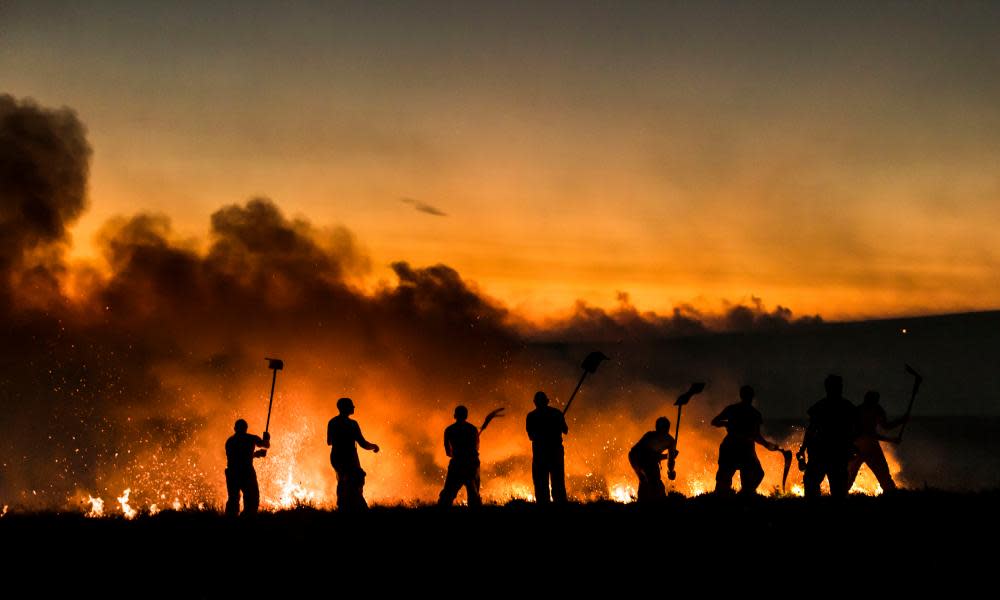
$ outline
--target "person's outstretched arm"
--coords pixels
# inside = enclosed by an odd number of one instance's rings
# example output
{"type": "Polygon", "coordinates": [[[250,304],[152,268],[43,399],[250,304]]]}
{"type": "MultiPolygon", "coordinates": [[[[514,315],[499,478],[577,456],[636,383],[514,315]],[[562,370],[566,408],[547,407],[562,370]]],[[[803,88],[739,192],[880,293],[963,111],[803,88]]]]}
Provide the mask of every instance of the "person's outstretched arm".
{"type": "Polygon", "coordinates": [[[724,410],[711,420],[711,425],[714,427],[725,427],[728,423],[728,419],[726,416],[726,410],[724,410]]]}
{"type": "Polygon", "coordinates": [[[376,453],[379,452],[379,446],[376,444],[367,441],[363,436],[360,429],[360,426],[356,426],[356,440],[359,445],[364,449],[372,451],[376,453]]]}

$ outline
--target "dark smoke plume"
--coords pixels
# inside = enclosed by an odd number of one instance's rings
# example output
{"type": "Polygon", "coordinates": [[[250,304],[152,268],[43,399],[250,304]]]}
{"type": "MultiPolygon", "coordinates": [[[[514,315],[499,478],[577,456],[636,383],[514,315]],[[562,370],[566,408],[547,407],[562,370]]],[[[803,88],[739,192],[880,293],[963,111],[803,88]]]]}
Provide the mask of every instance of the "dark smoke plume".
{"type": "MultiPolygon", "coordinates": [[[[177,239],[166,216],[145,214],[111,220],[102,230],[100,244],[105,264],[88,268],[84,292],[66,296],[64,278],[72,274],[61,258],[68,227],[84,211],[89,152],[82,125],[70,110],[44,110],[31,102],[0,95],[0,275],[3,281],[0,315],[6,331],[0,354],[0,455],[0,503],[31,507],[63,506],[95,493],[107,499],[131,486],[136,503],[219,504],[222,487],[222,444],[237,417],[246,417],[255,431],[262,429],[270,378],[262,357],[279,355],[288,365],[279,377],[272,425],[276,447],[259,468],[265,499],[280,496],[277,482],[307,479],[329,498],[335,485],[323,431],[338,396],[354,396],[365,435],[385,449],[368,463],[371,493],[378,498],[433,499],[446,463],[438,440],[456,404],[465,404],[476,417],[503,405],[513,417],[492,424],[483,441],[485,491],[499,498],[510,490],[491,487],[524,479],[528,450],[522,423],[536,389],[548,390],[556,404],[564,402],[579,371],[579,359],[598,342],[614,359],[584,388],[571,416],[570,472],[598,493],[628,470],[622,458],[632,442],[694,377],[715,382],[690,417],[702,418],[730,398],[738,383],[780,377],[746,337],[733,344],[729,335],[763,334],[763,347],[776,347],[773,336],[822,330],[820,317],[794,318],[788,308],[766,309],[758,298],[715,315],[682,306],[665,315],[639,311],[624,294],[610,311],[580,303],[568,318],[531,326],[444,264],[420,268],[401,261],[391,265],[397,281],[369,293],[356,283],[371,269],[368,257],[348,228],[324,228],[286,216],[275,203],[261,197],[214,212],[204,250],[177,239]]],[[[801,377],[810,396],[828,367],[825,363],[801,377]]]]}

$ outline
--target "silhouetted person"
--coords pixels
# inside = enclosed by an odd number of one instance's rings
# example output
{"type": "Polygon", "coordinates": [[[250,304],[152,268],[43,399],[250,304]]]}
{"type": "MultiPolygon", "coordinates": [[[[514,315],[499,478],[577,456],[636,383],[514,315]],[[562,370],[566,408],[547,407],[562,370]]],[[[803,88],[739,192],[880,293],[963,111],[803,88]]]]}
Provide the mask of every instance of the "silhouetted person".
{"type": "Polygon", "coordinates": [[[736,471],[740,471],[741,485],[741,495],[754,495],[764,476],[764,471],[756,454],[755,444],[759,444],[771,451],[778,450],[778,445],[768,441],[761,435],[762,415],[751,405],[755,395],[754,389],[747,384],[740,388],[740,402],[728,406],[711,421],[712,427],[726,427],[727,433],[719,448],[719,466],[716,476],[715,493],[727,494],[732,492],[732,480],[736,471]]]}
{"type": "Polygon", "coordinates": [[[258,447],[270,448],[270,435],[265,431],[263,438],[248,433],[248,423],[242,419],[235,421],[234,428],[235,432],[225,443],[227,466],[225,471],[228,496],[225,511],[228,516],[237,516],[240,512],[240,494],[243,494],[243,515],[252,515],[257,512],[259,504],[259,487],[253,463],[253,458],[266,456],[266,450],[254,450],[258,447]]]}
{"type": "Polygon", "coordinates": [[[857,408],[842,396],[843,382],[840,376],[830,375],[825,379],[826,396],[808,410],[810,421],[799,451],[800,456],[807,452],[808,461],[804,475],[805,496],[811,498],[820,496],[820,486],[824,478],[828,478],[832,497],[846,497],[849,491],[848,478],[848,465],[856,451],[853,441],[857,436],[857,408]]]}
{"type": "Polygon", "coordinates": [[[639,479],[637,501],[642,504],[654,503],[666,499],[666,491],[662,480],[660,463],[664,460],[668,460],[668,468],[672,468],[677,455],[675,439],[670,434],[670,420],[661,416],[655,421],[655,429],[644,434],[628,453],[628,458],[639,479]]]}
{"type": "Polygon", "coordinates": [[[362,510],[368,507],[363,495],[363,490],[366,474],[361,468],[357,449],[357,445],[377,453],[379,449],[378,445],[368,442],[362,435],[359,424],[349,417],[356,411],[353,402],[350,398],[341,398],[336,402],[340,414],[328,421],[327,442],[331,447],[330,459],[337,476],[337,505],[339,510],[362,510]]]}
{"type": "Polygon", "coordinates": [[[460,405],[454,411],[455,422],[446,428],[444,434],[445,453],[450,459],[445,483],[439,497],[439,506],[451,506],[462,486],[466,488],[469,507],[477,507],[482,505],[480,493],[479,429],[468,422],[468,408],[460,405]]]}
{"type": "Polygon", "coordinates": [[[859,433],[854,443],[858,452],[850,462],[848,472],[848,490],[852,486],[862,465],[866,464],[876,477],[882,489],[887,492],[897,489],[879,441],[897,443],[898,439],[882,435],[878,429],[891,430],[903,424],[908,419],[905,415],[893,421],[888,421],[885,409],[879,404],[880,394],[876,391],[867,391],[863,403],[857,408],[859,433]]]}
{"type": "Polygon", "coordinates": [[[527,414],[526,427],[529,438],[532,442],[532,473],[536,502],[544,505],[551,501],[564,504],[567,500],[565,482],[564,453],[562,435],[568,433],[568,428],[562,412],[555,408],[548,406],[549,400],[544,392],[539,391],[533,396],[536,409],[527,414]],[[551,498],[550,495],[550,479],[551,481],[551,498]]]}

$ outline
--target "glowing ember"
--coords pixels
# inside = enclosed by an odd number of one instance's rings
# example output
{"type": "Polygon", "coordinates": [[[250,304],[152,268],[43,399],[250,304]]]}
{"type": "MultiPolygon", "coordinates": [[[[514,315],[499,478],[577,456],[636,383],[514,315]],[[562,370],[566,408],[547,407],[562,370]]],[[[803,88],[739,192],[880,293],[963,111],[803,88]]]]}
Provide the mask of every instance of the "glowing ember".
{"type": "Polygon", "coordinates": [[[0,512],[0,518],[1,518],[7,514],[8,510],[8,505],[4,505],[2,509],[2,512],[0,512]]]}
{"type": "Polygon", "coordinates": [[[85,516],[91,518],[98,518],[103,516],[104,512],[104,501],[100,497],[96,498],[92,496],[88,496],[88,500],[91,506],[90,510],[86,514],[85,516]]]}
{"type": "Polygon", "coordinates": [[[317,500],[317,493],[312,490],[307,489],[300,484],[294,481],[293,471],[293,467],[289,465],[287,477],[281,484],[282,492],[277,504],[281,508],[287,509],[299,506],[311,506],[315,504],[317,500]]]}
{"type": "Polygon", "coordinates": [[[612,486],[609,492],[609,496],[613,501],[621,503],[630,503],[636,501],[636,490],[633,486],[625,484],[617,484],[612,486]]]}
{"type": "Polygon", "coordinates": [[[155,503],[154,503],[149,506],[149,511],[150,515],[154,515],[161,511],[160,510],[157,504],[155,503]]]}
{"type": "Polygon", "coordinates": [[[129,505],[129,498],[131,491],[130,487],[124,490],[123,495],[116,499],[120,503],[122,512],[126,519],[133,519],[137,515],[137,511],[129,505]]]}

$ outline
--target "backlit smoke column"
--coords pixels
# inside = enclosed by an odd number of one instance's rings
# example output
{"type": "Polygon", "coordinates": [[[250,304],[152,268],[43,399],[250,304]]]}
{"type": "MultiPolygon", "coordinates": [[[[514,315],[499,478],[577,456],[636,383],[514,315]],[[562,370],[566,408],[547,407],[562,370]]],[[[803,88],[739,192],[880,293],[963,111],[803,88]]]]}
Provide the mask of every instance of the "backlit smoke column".
{"type": "MultiPolygon", "coordinates": [[[[710,317],[684,307],[667,316],[637,312],[623,296],[620,309],[608,312],[580,305],[571,317],[541,326],[528,324],[444,265],[419,268],[402,261],[392,265],[396,281],[365,292],[357,283],[370,272],[370,260],[349,230],[287,218],[273,202],[260,198],[214,212],[205,244],[194,247],[176,237],[166,217],[149,213],[107,222],[100,235],[101,260],[89,266],[67,265],[62,253],[70,242],[67,229],[85,208],[89,150],[83,126],[71,110],[45,110],[32,103],[0,95],[0,316],[8,329],[0,352],[1,430],[0,504],[32,509],[68,507],[95,515],[219,506],[224,500],[224,443],[236,418],[246,418],[255,434],[263,428],[270,378],[263,356],[284,358],[272,420],[273,449],[257,463],[264,507],[333,503],[335,483],[324,430],[340,396],[354,397],[363,431],[384,450],[363,458],[369,499],[383,503],[432,501],[441,487],[446,462],[440,438],[456,403],[466,404],[477,424],[490,409],[506,405],[509,416],[496,422],[482,437],[484,496],[494,501],[530,497],[530,447],[523,426],[535,390],[544,389],[559,403],[570,393],[582,358],[595,342],[616,359],[585,385],[572,414],[566,452],[570,492],[580,499],[629,498],[634,479],[625,458],[628,449],[661,413],[673,419],[672,400],[694,377],[715,385],[685,416],[677,490],[688,495],[710,490],[719,433],[705,428],[711,411],[729,402],[725,390],[739,383],[724,365],[707,366],[639,344],[630,354],[620,342],[744,328],[791,327],[816,323],[818,318],[794,321],[786,308],[768,313],[759,302],[710,317]]],[[[777,485],[773,457],[767,457],[767,488],[777,485]]]]}

